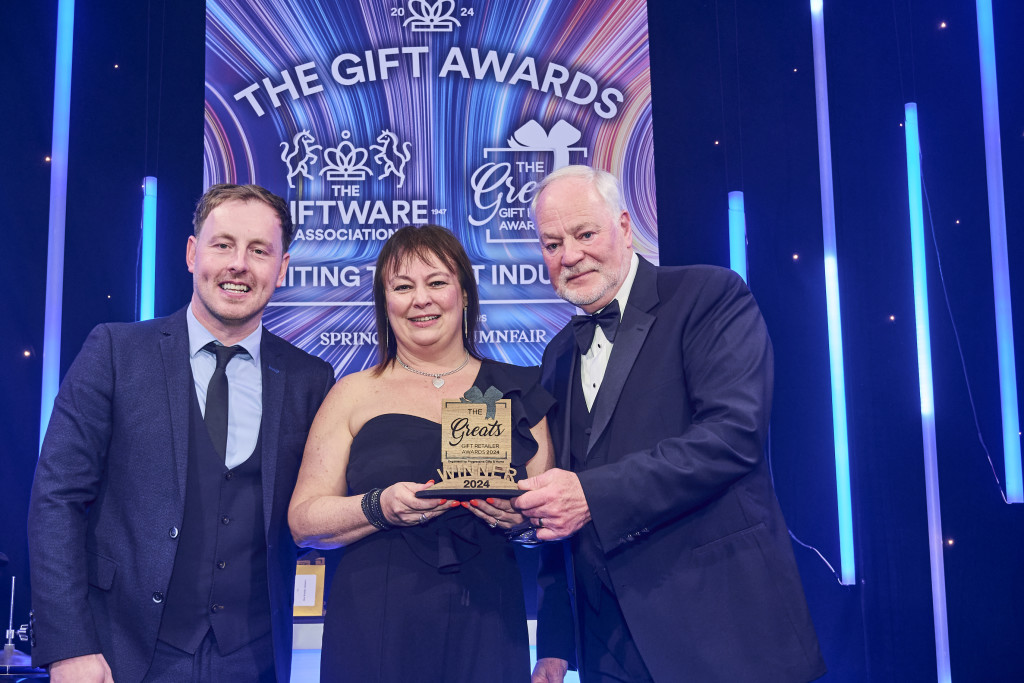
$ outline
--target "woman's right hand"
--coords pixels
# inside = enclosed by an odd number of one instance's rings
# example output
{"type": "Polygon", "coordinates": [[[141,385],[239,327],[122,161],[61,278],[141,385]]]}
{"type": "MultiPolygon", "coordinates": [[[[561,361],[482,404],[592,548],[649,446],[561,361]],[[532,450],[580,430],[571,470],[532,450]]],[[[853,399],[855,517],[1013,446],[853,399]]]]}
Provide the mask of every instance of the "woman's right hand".
{"type": "Polygon", "coordinates": [[[459,501],[451,501],[441,498],[434,499],[420,498],[415,497],[416,492],[430,488],[435,483],[431,480],[423,484],[412,482],[398,482],[384,489],[380,497],[380,503],[383,514],[389,523],[396,526],[412,526],[426,523],[442,514],[448,510],[459,505],[459,501]]]}

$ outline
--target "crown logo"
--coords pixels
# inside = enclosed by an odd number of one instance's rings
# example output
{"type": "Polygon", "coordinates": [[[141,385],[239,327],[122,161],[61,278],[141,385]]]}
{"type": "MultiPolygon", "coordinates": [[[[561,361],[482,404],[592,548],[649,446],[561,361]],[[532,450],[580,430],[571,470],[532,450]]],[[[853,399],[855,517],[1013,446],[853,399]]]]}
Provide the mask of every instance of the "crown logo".
{"type": "Polygon", "coordinates": [[[343,140],[337,147],[328,148],[323,151],[323,155],[325,162],[319,173],[321,175],[326,174],[327,179],[332,182],[347,181],[364,181],[368,175],[373,176],[372,170],[365,164],[369,156],[366,148],[358,148],[347,139],[351,137],[351,132],[346,130],[341,133],[343,140]]]}

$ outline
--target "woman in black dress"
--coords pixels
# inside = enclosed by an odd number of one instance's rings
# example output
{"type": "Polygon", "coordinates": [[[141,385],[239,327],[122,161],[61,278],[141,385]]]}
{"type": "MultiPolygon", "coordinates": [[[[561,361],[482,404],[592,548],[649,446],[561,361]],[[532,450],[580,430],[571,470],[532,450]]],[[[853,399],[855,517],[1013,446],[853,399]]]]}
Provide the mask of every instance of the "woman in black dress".
{"type": "Polygon", "coordinates": [[[545,415],[554,400],[539,384],[539,371],[482,359],[473,343],[479,304],[473,271],[464,249],[450,232],[438,226],[401,228],[385,243],[374,275],[374,296],[380,361],[374,368],[343,377],[328,396],[312,426],[288,516],[292,532],[299,546],[345,549],[334,576],[325,623],[321,663],[321,681],[418,681],[443,683],[529,680],[529,649],[521,578],[506,531],[523,528],[525,521],[504,498],[484,498],[468,502],[415,498],[415,492],[429,488],[441,467],[441,399],[460,399],[472,386],[484,393],[493,386],[512,402],[512,463],[517,479],[537,475],[554,464],[545,415]]]}

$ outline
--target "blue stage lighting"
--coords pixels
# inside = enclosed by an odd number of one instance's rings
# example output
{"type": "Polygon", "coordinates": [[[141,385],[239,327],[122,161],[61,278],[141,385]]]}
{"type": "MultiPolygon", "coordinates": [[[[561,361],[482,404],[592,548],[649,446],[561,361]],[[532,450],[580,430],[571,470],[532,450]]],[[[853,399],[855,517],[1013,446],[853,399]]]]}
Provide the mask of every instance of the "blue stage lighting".
{"type": "Polygon", "coordinates": [[[1000,387],[1007,503],[1024,503],[1017,387],[1016,381],[1010,281],[1008,261],[997,83],[992,8],[991,0],[977,0],[977,9],[984,131],[986,155],[990,232],[993,272],[997,351],[1000,387]]]}
{"type": "Polygon", "coordinates": [[[139,320],[148,320],[154,318],[155,282],[155,262],[157,179],[151,176],[147,176],[144,181],[143,215],[142,222],[142,240],[140,278],[140,301],[139,320]]]}
{"type": "Polygon", "coordinates": [[[52,138],[47,267],[43,344],[40,425],[40,449],[48,424],[59,385],[66,204],[73,41],[74,11],[74,0],[60,0],[58,6],[52,138]]]}
{"type": "Polygon", "coordinates": [[[822,0],[811,0],[812,36],[818,133],[819,168],[822,209],[825,278],[832,399],[838,518],[842,585],[854,585],[856,578],[853,535],[853,524],[844,369],[836,239],[826,70],[822,0]]]}
{"type": "Polygon", "coordinates": [[[729,240],[730,246],[730,267],[742,277],[745,282],[747,281],[747,263],[745,217],[743,191],[733,191],[728,193],[729,240]]]}
{"type": "Polygon", "coordinates": [[[925,474],[926,498],[934,626],[938,678],[939,683],[949,683],[951,678],[944,573],[943,546],[933,391],[928,301],[919,135],[916,103],[906,103],[905,108],[905,131],[907,152],[908,186],[917,345],[925,474]]]}

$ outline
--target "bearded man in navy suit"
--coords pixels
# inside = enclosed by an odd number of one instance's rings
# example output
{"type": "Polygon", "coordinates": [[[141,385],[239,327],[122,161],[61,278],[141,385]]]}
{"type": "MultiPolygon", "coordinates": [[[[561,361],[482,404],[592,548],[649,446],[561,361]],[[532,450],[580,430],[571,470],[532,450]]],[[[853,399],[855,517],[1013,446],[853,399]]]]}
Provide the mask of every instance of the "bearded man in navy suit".
{"type": "Polygon", "coordinates": [[[578,316],[552,340],[544,352],[542,382],[560,403],[549,419],[559,466],[519,484],[526,491],[514,504],[532,520],[540,540],[566,539],[568,572],[549,569],[544,579],[538,621],[538,662],[533,681],[559,681],[574,658],[585,683],[613,681],[796,682],[812,680],[825,672],[788,536],[763,453],[771,405],[773,377],[772,350],[762,315],[742,279],[730,270],[708,266],[656,267],[633,253],[630,216],[623,206],[617,180],[605,172],[569,165],[541,181],[534,199],[534,214],[544,259],[558,295],[591,315],[578,316]]]}
{"type": "Polygon", "coordinates": [[[137,323],[100,325],[93,330],[60,386],[34,478],[29,514],[30,562],[35,623],[34,664],[48,667],[54,682],[287,681],[289,677],[296,550],[285,521],[310,423],[334,380],[333,368],[263,329],[262,312],[287,271],[293,227],[285,200],[256,185],[213,185],[199,201],[185,255],[194,286],[191,305],[166,318],[137,323]]]}

